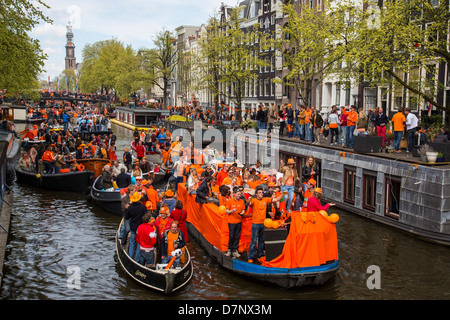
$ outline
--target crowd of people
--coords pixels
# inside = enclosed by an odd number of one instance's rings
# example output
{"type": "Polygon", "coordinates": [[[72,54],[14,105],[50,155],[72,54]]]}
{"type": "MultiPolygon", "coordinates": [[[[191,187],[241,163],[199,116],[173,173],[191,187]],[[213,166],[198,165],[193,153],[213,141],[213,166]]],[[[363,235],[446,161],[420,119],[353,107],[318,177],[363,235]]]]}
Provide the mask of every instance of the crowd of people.
{"type": "MultiPolygon", "coordinates": [[[[160,252],[161,257],[167,258],[166,243],[161,236],[169,231],[175,209],[183,210],[183,204],[178,200],[168,203],[168,210],[164,209],[165,203],[177,198],[178,185],[183,184],[188,192],[195,196],[195,201],[200,204],[211,203],[226,207],[229,235],[228,251],[224,254],[238,258],[242,255],[238,251],[243,218],[252,219],[251,240],[248,255],[248,262],[260,263],[264,253],[264,220],[268,218],[289,221],[292,211],[314,211],[327,210],[331,204],[321,205],[320,171],[313,156],[309,156],[301,172],[297,172],[295,160],[289,158],[286,164],[281,160],[279,168],[263,169],[259,161],[251,166],[238,167],[237,163],[218,162],[224,164],[221,168],[201,161],[200,152],[191,146],[182,149],[179,137],[173,137],[173,141],[168,149],[171,166],[169,168],[173,174],[169,181],[168,191],[164,192],[153,191],[152,180],[142,180],[138,177],[135,183],[120,191],[129,196],[123,200],[133,208],[137,207],[128,199],[135,193],[134,199],[140,199],[140,215],[137,209],[128,210],[124,207],[125,226],[123,230],[131,232],[129,250],[129,255],[144,264],[150,264],[142,257],[147,254],[139,250],[139,225],[149,223],[159,237],[151,248],[148,243],[141,243],[147,251],[153,248],[152,263],[155,263],[156,251],[160,252]],[[134,220],[134,227],[127,227],[128,220],[134,220]],[[147,212],[151,217],[148,223],[146,218],[142,219],[147,212]],[[165,223],[158,223],[158,219],[162,219],[165,223]]],[[[187,240],[187,233],[181,230],[180,242],[183,246],[187,240]]],[[[183,218],[177,222],[185,228],[183,218]]],[[[126,235],[121,238],[125,246],[126,235]]]]}

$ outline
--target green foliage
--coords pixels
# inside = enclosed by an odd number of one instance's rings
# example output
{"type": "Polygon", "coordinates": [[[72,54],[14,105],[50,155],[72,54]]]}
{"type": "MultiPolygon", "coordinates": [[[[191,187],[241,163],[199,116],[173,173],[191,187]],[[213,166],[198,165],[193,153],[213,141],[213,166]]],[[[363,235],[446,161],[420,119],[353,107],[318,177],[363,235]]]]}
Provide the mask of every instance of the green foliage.
{"type": "Polygon", "coordinates": [[[126,46],[115,39],[111,39],[86,45],[83,51],[83,61],[80,72],[79,85],[82,92],[94,92],[98,90],[105,92],[113,89],[119,96],[127,96],[144,86],[146,82],[151,81],[150,75],[141,68],[141,56],[137,54],[130,46],[126,46]]]}
{"type": "Polygon", "coordinates": [[[44,15],[38,6],[49,7],[40,0],[33,1],[23,0],[0,0],[0,89],[7,89],[7,95],[12,96],[25,94],[28,96],[37,94],[37,89],[39,85],[37,78],[43,67],[46,56],[40,47],[39,41],[28,36],[28,34],[39,21],[43,21],[49,23],[53,22],[49,18],[44,15]]]}

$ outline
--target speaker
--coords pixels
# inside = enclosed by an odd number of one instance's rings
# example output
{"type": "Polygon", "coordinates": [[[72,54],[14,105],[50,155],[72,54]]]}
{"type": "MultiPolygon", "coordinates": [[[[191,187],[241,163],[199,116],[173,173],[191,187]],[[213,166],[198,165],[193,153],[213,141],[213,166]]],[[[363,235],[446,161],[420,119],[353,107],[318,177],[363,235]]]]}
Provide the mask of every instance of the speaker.
{"type": "Polygon", "coordinates": [[[377,153],[382,152],[382,137],[366,135],[364,136],[354,136],[354,151],[360,153],[377,153]]]}
{"type": "Polygon", "coordinates": [[[270,229],[265,228],[264,233],[264,240],[265,246],[266,260],[268,261],[272,260],[277,257],[282,253],[286,239],[288,234],[288,230],[286,228],[270,229]]]}

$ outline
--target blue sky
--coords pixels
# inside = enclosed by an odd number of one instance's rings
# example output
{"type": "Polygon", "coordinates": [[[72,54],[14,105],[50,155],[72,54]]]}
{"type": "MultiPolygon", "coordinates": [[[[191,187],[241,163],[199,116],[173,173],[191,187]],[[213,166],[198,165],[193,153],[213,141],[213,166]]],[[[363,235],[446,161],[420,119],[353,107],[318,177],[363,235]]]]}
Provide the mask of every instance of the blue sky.
{"type": "Polygon", "coordinates": [[[82,51],[85,45],[104,40],[115,38],[127,45],[131,45],[136,50],[143,48],[152,48],[155,34],[164,29],[172,31],[182,25],[192,25],[199,26],[207,21],[219,9],[221,2],[233,6],[237,4],[236,0],[107,0],[43,0],[50,8],[41,8],[48,17],[53,20],[53,24],[38,24],[30,35],[40,41],[41,47],[48,56],[45,66],[45,71],[40,75],[40,79],[47,80],[49,75],[53,79],[63,71],[64,65],[66,37],[65,39],[67,21],[71,19],[73,27],[76,61],[82,63],[82,51]]]}

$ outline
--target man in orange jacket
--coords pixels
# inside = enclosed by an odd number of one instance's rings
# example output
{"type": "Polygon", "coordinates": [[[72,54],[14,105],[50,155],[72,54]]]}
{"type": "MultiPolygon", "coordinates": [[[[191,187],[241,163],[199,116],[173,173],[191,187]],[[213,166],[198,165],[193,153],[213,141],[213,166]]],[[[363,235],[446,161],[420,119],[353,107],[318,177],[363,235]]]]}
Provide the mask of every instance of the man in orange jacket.
{"type": "Polygon", "coordinates": [[[53,163],[55,160],[55,156],[53,155],[52,148],[54,147],[50,146],[46,149],[46,150],[42,156],[42,160],[45,168],[45,173],[53,173],[54,171],[54,167],[53,163]]]}
{"type": "Polygon", "coordinates": [[[354,143],[353,138],[353,134],[355,130],[356,126],[356,123],[358,119],[358,115],[356,111],[356,108],[353,104],[350,108],[350,112],[347,113],[347,124],[346,139],[346,143],[345,147],[348,148],[353,148],[354,143]]]}

